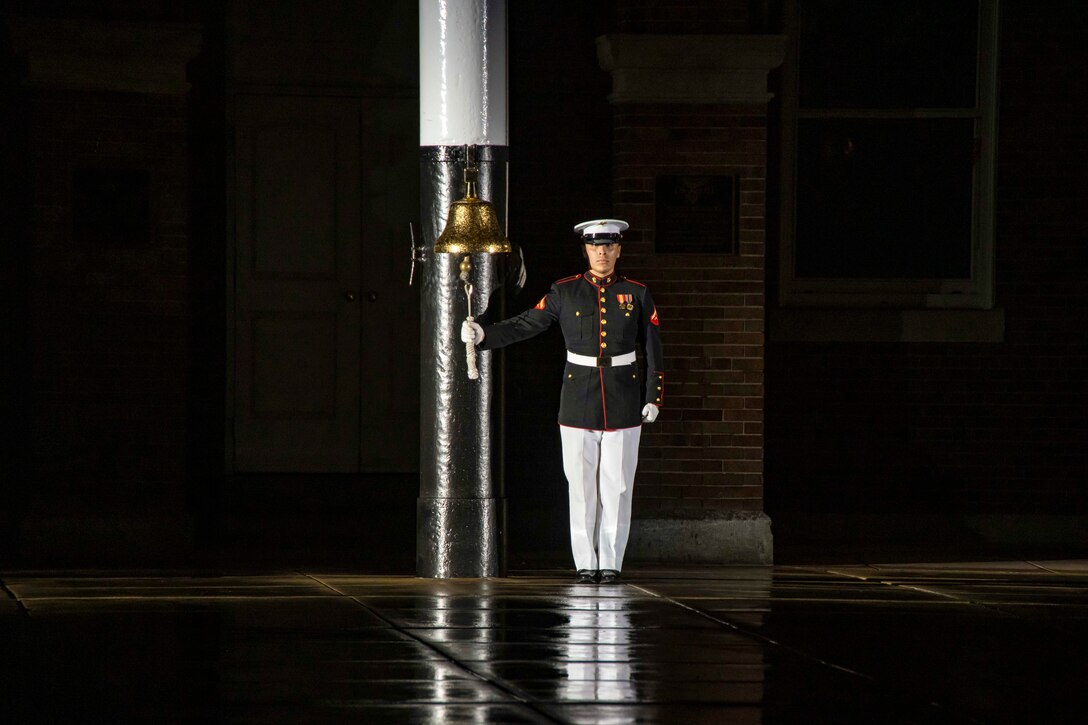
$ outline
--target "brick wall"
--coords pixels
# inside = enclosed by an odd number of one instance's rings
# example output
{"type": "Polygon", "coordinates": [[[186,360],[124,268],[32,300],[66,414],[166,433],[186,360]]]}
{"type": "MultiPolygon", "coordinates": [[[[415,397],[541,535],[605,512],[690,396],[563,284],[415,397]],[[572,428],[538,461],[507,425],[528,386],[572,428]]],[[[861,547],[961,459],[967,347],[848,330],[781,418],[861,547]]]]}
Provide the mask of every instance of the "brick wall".
{"type": "Polygon", "coordinates": [[[51,517],[86,511],[104,515],[151,509],[180,511],[185,460],[190,286],[185,98],[180,96],[38,90],[31,94],[29,152],[33,166],[32,317],[33,396],[32,443],[36,479],[30,507],[31,517],[51,517]],[[105,246],[74,241],[73,176],[76,168],[139,168],[148,171],[151,216],[149,237],[131,245],[105,246]]]}
{"type": "MultiPolygon", "coordinates": [[[[605,33],[750,33],[749,2],[621,2],[591,18],[576,3],[537,9],[525,4],[511,4],[511,237],[525,246],[531,276],[526,292],[511,303],[511,314],[535,303],[551,281],[585,268],[570,228],[577,221],[613,214],[633,224],[625,235],[620,271],[651,286],[661,316],[666,358],[666,400],[660,421],[644,428],[635,502],[636,518],[762,509],[762,428],[763,282],[766,113],[762,106],[609,105],[611,78],[597,65],[594,38],[605,33]],[[741,225],[738,255],[654,254],[654,180],[656,174],[735,174],[740,178],[741,225]]],[[[564,553],[567,548],[567,503],[555,419],[563,361],[561,336],[555,330],[507,351],[507,489],[513,562],[520,553],[548,548],[564,553]]]]}
{"type": "Polygon", "coordinates": [[[996,233],[996,306],[1005,310],[1005,342],[993,344],[920,344],[772,343],[767,353],[767,511],[821,511],[1088,514],[1088,384],[1088,263],[1088,227],[1082,210],[1088,191],[1084,170],[1088,164],[1087,101],[1083,92],[1088,65],[1079,47],[1088,24],[1084,10],[1071,10],[1058,17],[1027,2],[1002,3],[996,233]]]}
{"type": "Polygon", "coordinates": [[[31,195],[26,180],[28,176],[26,95],[18,85],[18,75],[9,49],[0,42],[0,150],[0,167],[5,170],[0,176],[0,229],[4,230],[4,240],[0,247],[0,329],[4,351],[0,358],[0,424],[5,432],[0,438],[0,453],[5,481],[4,505],[0,507],[0,560],[7,560],[9,553],[16,550],[19,540],[19,526],[29,494],[29,419],[31,354],[29,349],[31,280],[26,272],[30,264],[31,195]]]}
{"type": "Polygon", "coordinates": [[[649,285],[659,310],[666,357],[666,404],[658,423],[644,428],[636,502],[637,515],[748,510],[762,511],[764,246],[764,208],[766,169],[766,115],[763,107],[703,105],[699,106],[625,104],[614,107],[614,213],[632,224],[624,239],[622,263],[626,274],[649,285]],[[654,254],[654,184],[656,175],[736,175],[739,185],[739,254],[654,254]]]}
{"type": "MultiPolygon", "coordinates": [[[[612,13],[589,17],[577,7],[551,6],[546,11],[519,4],[511,5],[511,237],[525,247],[531,275],[526,292],[511,303],[511,314],[535,303],[551,281],[585,268],[570,228],[576,221],[613,214],[633,224],[625,235],[621,271],[650,286],[661,315],[666,357],[666,404],[658,423],[645,427],[634,508],[636,517],[762,509],[762,416],[763,282],[766,113],[762,106],[608,105],[611,78],[598,67],[593,40],[606,32],[743,32],[748,28],[747,3],[620,3],[612,13]],[[741,225],[738,255],[654,254],[654,181],[657,174],[736,174],[740,179],[741,225]],[[535,27],[532,45],[516,42],[535,27]]],[[[555,424],[563,345],[556,330],[507,351],[507,478],[512,552],[567,546],[567,503],[555,424]]]]}

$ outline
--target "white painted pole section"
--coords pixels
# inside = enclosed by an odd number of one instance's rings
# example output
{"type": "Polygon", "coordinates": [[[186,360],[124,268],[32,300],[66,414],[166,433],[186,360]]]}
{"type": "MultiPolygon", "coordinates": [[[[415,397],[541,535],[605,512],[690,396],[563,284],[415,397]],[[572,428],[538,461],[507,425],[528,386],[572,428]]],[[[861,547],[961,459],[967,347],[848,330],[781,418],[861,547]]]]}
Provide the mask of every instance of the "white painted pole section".
{"type": "Polygon", "coordinates": [[[507,49],[505,0],[419,0],[420,76],[420,146],[481,145],[508,146],[506,57],[507,49]]]}

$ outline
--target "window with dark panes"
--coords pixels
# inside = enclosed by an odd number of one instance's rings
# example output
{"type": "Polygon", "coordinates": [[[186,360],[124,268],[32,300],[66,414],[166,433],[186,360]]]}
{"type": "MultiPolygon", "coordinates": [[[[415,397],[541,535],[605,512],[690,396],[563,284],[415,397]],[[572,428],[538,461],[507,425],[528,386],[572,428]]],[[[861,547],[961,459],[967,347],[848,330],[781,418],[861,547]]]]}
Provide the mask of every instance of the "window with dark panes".
{"type": "Polygon", "coordinates": [[[989,0],[795,0],[788,13],[795,48],[783,91],[784,150],[793,157],[784,181],[783,302],[803,304],[886,304],[985,307],[990,300],[990,190],[992,186],[994,25],[997,4],[989,0]]]}

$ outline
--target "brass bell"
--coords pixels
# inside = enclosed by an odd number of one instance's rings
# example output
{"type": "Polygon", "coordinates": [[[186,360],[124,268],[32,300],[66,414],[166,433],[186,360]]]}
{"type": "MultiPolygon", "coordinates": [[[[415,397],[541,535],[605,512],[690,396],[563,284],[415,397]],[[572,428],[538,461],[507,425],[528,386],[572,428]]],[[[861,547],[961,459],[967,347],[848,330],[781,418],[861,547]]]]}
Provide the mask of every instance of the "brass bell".
{"type": "Polygon", "coordinates": [[[464,178],[466,189],[464,198],[451,203],[445,228],[435,241],[434,252],[441,253],[471,254],[476,253],[509,253],[513,248],[502,232],[493,205],[489,202],[476,196],[476,182],[477,168],[469,167],[464,170],[464,178]]]}

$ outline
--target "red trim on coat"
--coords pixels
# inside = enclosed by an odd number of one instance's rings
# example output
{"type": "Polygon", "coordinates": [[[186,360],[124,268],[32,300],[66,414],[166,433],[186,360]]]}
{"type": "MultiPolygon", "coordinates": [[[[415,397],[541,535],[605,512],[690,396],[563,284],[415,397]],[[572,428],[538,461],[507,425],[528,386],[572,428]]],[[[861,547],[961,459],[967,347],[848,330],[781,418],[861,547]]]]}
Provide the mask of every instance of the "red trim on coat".
{"type": "MultiPolygon", "coordinates": [[[[594,297],[596,306],[599,312],[598,317],[598,334],[596,342],[598,357],[602,356],[602,351],[599,346],[603,338],[603,319],[604,313],[602,305],[607,303],[601,303],[597,293],[603,293],[603,288],[599,285],[595,285],[594,297]]],[[[607,411],[603,378],[603,368],[598,368],[601,386],[602,408],[604,425],[606,430],[608,429],[607,422],[607,411]]]]}
{"type": "Polygon", "coordinates": [[[601,388],[602,408],[605,430],[608,430],[607,421],[607,409],[605,399],[605,395],[603,377],[603,369],[598,367],[601,388]]]}

